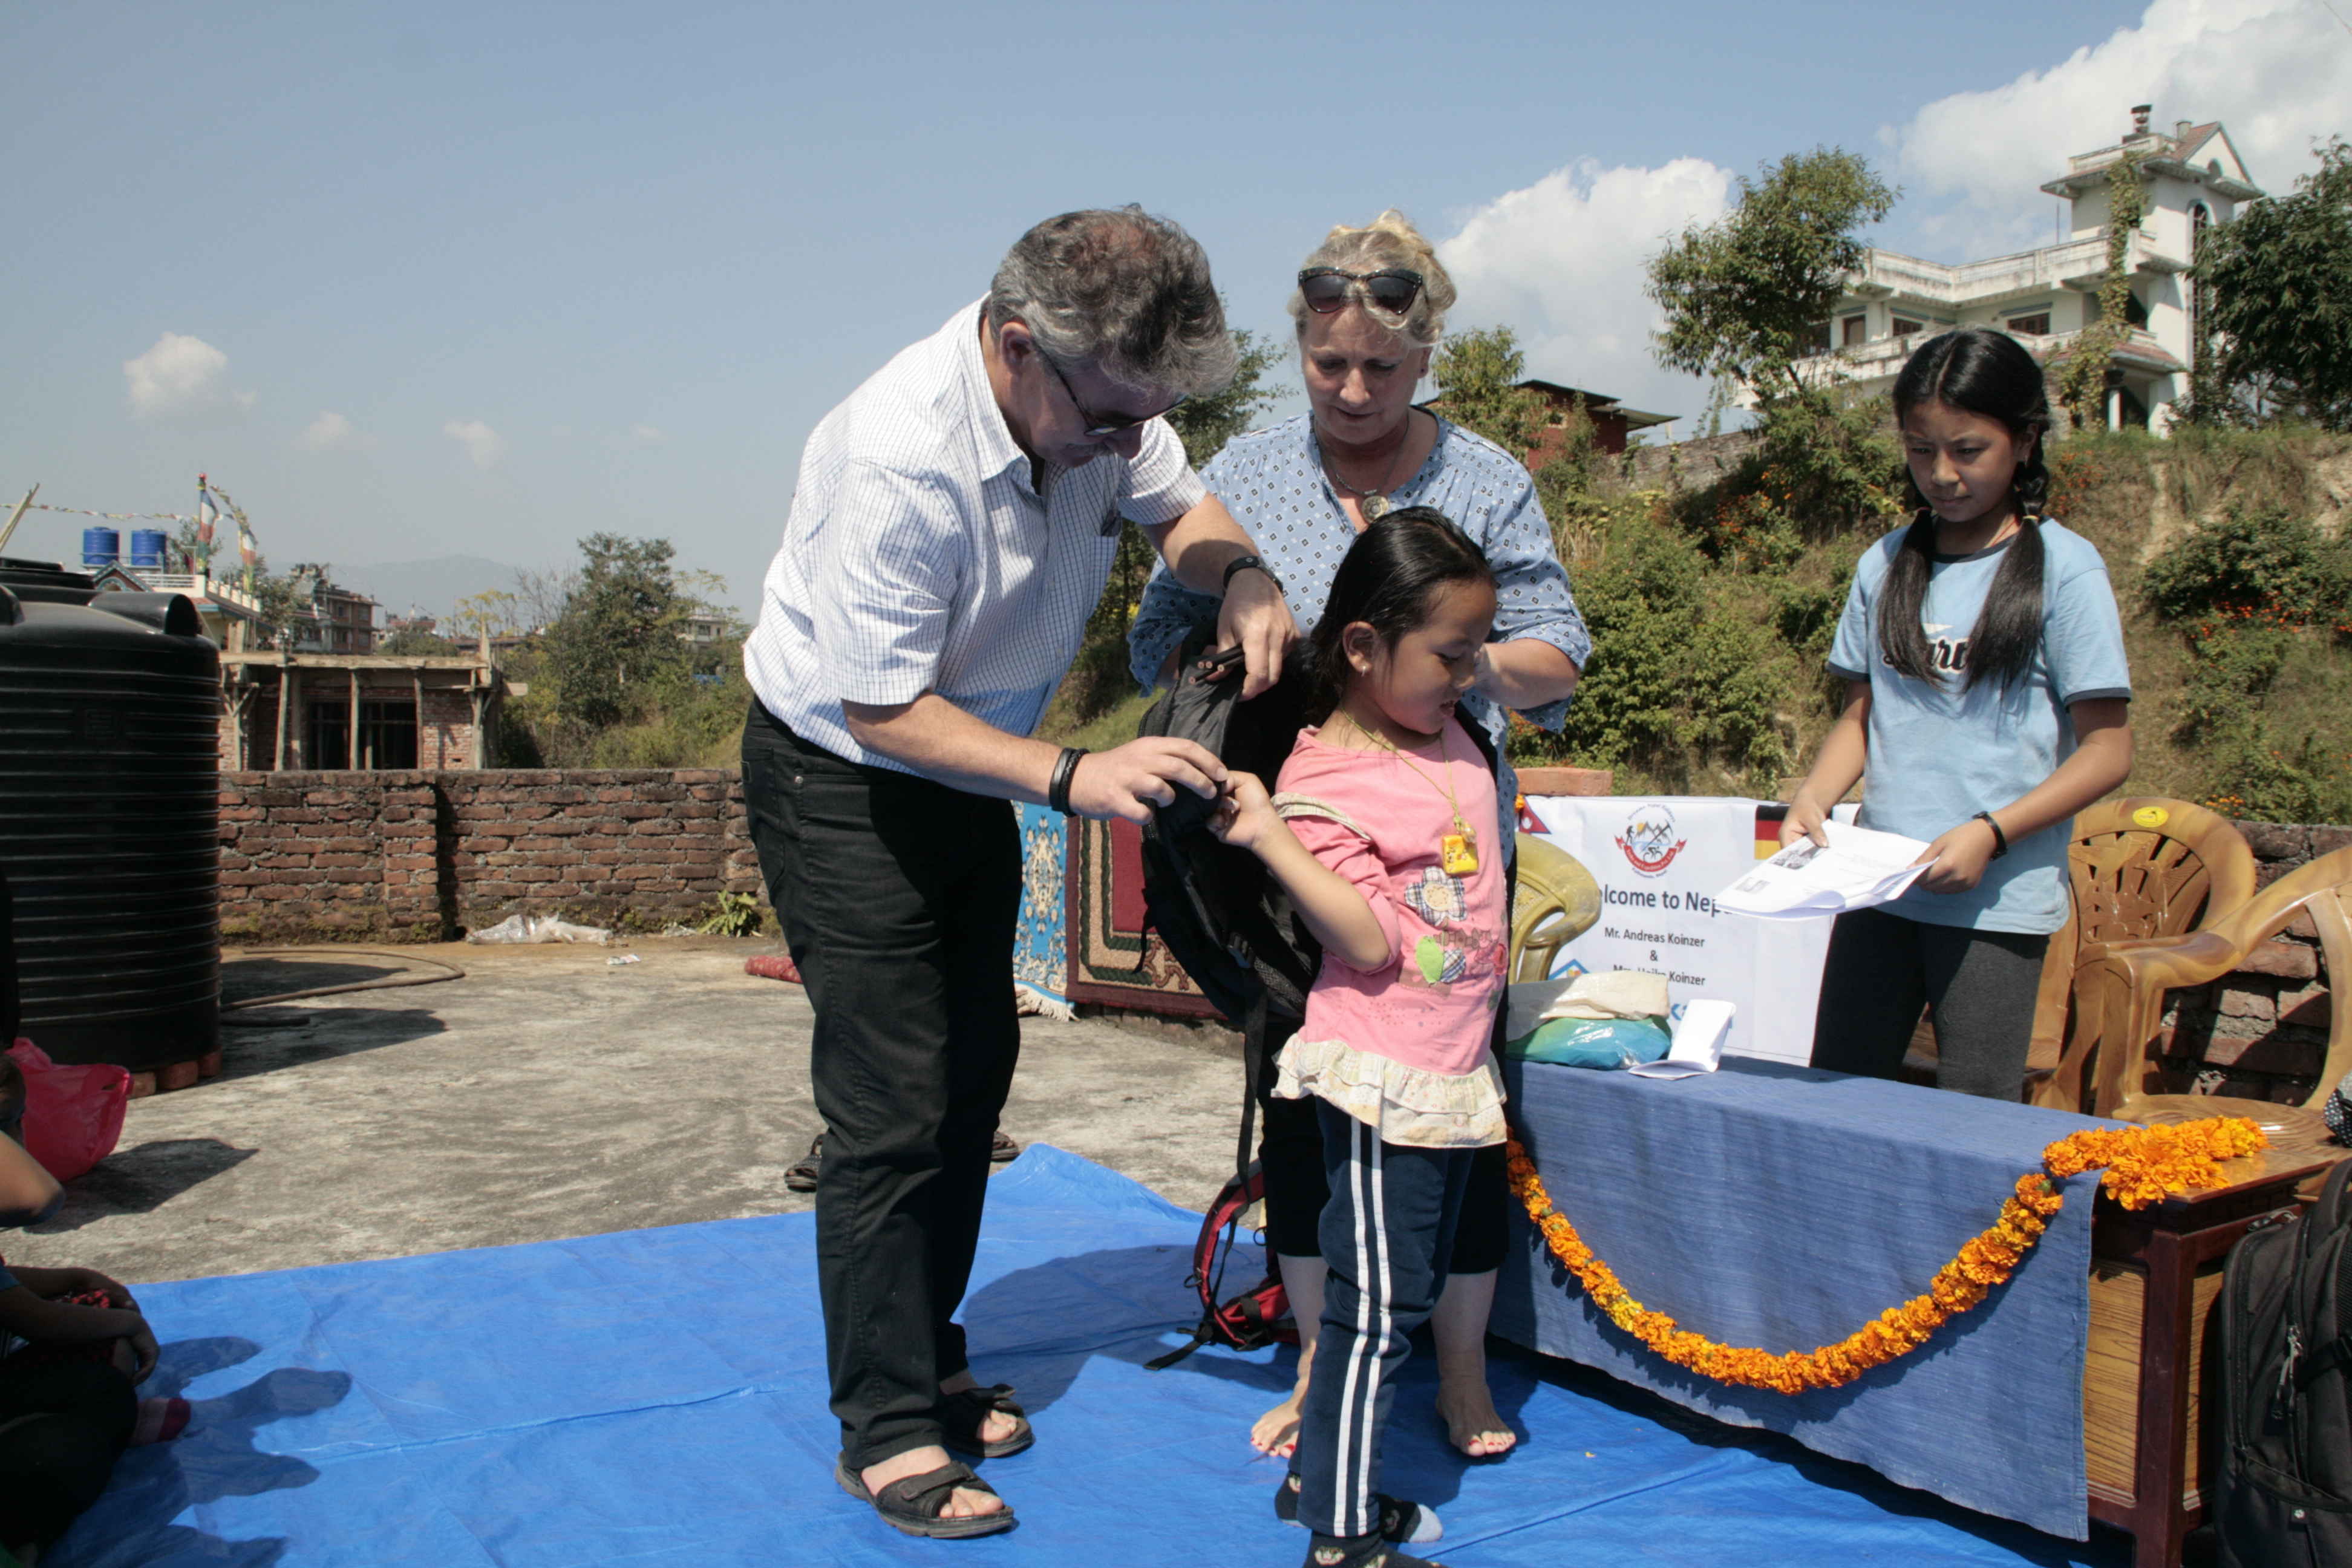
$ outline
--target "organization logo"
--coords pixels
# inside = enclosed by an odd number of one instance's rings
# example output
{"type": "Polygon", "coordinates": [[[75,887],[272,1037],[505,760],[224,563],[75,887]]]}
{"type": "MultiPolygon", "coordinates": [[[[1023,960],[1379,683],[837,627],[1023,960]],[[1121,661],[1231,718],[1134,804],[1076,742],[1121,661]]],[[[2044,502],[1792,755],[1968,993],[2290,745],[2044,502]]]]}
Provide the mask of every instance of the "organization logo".
{"type": "Polygon", "coordinates": [[[1676,826],[1671,811],[1662,805],[1651,804],[1638,807],[1628,818],[1624,832],[1613,839],[1633,868],[1645,877],[1662,876],[1686,843],[1676,836],[1676,826]]]}

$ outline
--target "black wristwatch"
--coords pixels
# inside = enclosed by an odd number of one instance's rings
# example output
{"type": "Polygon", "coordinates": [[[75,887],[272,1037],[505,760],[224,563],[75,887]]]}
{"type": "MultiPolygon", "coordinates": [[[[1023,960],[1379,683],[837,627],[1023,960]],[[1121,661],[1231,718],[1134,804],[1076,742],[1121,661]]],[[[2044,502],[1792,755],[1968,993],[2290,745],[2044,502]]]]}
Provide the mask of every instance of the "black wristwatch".
{"type": "Polygon", "coordinates": [[[1221,582],[1221,593],[1229,590],[1232,578],[1238,573],[1244,570],[1255,570],[1265,575],[1276,586],[1277,593],[1283,592],[1280,578],[1275,575],[1257,554],[1248,553],[1234,558],[1224,567],[1221,582]]]}

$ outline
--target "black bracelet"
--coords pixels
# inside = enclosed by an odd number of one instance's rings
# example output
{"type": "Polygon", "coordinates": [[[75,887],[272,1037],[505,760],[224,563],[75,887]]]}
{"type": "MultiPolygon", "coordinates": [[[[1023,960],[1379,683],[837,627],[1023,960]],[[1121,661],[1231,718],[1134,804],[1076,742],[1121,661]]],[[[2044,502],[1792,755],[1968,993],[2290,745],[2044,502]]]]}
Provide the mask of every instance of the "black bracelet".
{"type": "Polygon", "coordinates": [[[1283,590],[1280,581],[1256,554],[1244,554],[1231,560],[1223,569],[1221,584],[1221,592],[1229,591],[1232,577],[1243,570],[1255,570],[1265,575],[1274,584],[1278,593],[1283,590]]]}
{"type": "Polygon", "coordinates": [[[2008,852],[2009,847],[2007,838],[2000,826],[1990,811],[1980,811],[1973,815],[1976,819],[1983,821],[1992,831],[1996,844],[1990,858],[1999,859],[2008,852]]]}
{"type": "Polygon", "coordinates": [[[1047,799],[1048,807],[1062,815],[1069,816],[1074,814],[1068,795],[1078,762],[1088,753],[1085,748],[1065,747],[1057,761],[1050,779],[1047,799]]]}

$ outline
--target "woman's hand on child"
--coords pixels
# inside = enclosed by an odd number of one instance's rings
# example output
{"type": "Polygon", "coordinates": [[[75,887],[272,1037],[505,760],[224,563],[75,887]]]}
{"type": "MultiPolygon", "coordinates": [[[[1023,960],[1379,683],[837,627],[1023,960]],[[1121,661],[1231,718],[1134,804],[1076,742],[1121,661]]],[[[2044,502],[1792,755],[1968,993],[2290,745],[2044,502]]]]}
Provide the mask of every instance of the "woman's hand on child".
{"type": "Polygon", "coordinates": [[[1952,894],[1969,891],[1977,886],[1984,875],[1995,846],[1991,830],[1981,821],[1973,817],[1935,838],[1914,863],[1929,865],[1916,885],[1929,892],[1952,894]]]}
{"type": "Polygon", "coordinates": [[[1208,823],[1211,831],[1220,841],[1238,848],[1255,851],[1269,831],[1280,829],[1280,820],[1259,777],[1246,771],[1237,771],[1229,775],[1224,797],[1208,823]]]}
{"type": "Polygon", "coordinates": [[[1810,838],[1815,845],[1826,847],[1828,843],[1822,825],[1826,818],[1825,810],[1801,795],[1788,804],[1779,832],[1779,843],[1783,848],[1801,838],[1810,838]]]}

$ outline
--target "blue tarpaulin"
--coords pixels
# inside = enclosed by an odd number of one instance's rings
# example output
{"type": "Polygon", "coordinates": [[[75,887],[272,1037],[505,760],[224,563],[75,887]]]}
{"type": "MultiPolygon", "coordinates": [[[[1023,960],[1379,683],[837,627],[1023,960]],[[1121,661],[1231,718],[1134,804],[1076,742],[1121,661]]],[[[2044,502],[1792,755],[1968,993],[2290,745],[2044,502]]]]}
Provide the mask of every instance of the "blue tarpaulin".
{"type": "MultiPolygon", "coordinates": [[[[980,1541],[937,1544],[898,1536],[835,1489],[809,1215],[753,1218],[410,1258],[140,1287],[165,1350],[149,1393],[184,1392],[195,1404],[195,1428],[176,1442],[129,1453],[107,1495],[43,1561],[48,1568],[175,1568],[179,1564],[694,1568],[969,1563],[1080,1568],[1299,1563],[1307,1537],[1271,1517],[1279,1466],[1251,1455],[1247,1425],[1288,1386],[1291,1352],[1203,1351],[1165,1373],[1142,1370],[1198,1313],[1184,1279],[1197,1219],[1118,1174],[1052,1148],[1034,1147],[995,1178],[966,1320],[982,1377],[1015,1383],[1041,1434],[1034,1449],[982,1468],[1021,1514],[1017,1531],[980,1541]]],[[[1555,1568],[1567,1562],[1810,1567],[1829,1563],[2119,1565],[2128,1554],[2119,1536],[2079,1547],[1955,1508],[1769,1434],[1722,1426],[1566,1363],[1503,1350],[1493,1374],[1500,1408],[1528,1436],[1519,1453],[1496,1465],[1453,1456],[1430,1409],[1434,1370],[1423,1355],[1410,1366],[1387,1447],[1389,1489],[1437,1506],[1448,1531],[1436,1554],[1454,1568],[1555,1568]]],[[[1251,1254],[1228,1277],[1255,1279],[1251,1254]]]]}

